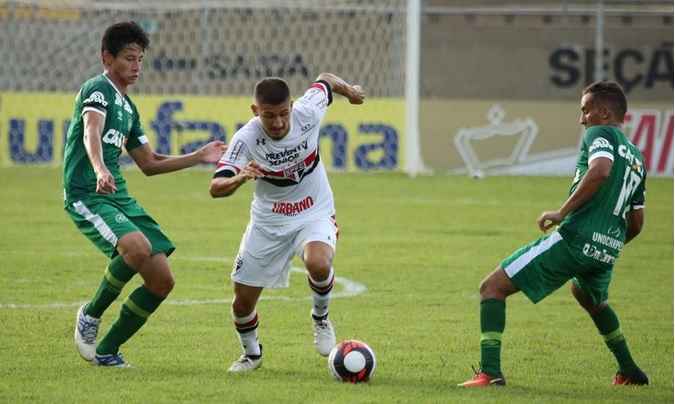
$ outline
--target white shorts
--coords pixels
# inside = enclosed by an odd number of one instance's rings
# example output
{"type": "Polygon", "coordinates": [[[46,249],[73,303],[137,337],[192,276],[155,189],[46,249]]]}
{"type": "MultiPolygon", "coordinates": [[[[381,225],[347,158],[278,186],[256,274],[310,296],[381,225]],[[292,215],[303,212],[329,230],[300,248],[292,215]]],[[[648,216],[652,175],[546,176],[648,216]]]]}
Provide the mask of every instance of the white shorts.
{"type": "Polygon", "coordinates": [[[308,222],[293,226],[277,226],[271,227],[250,223],[243,235],[238,254],[234,262],[231,278],[234,282],[250,286],[268,288],[284,288],[289,286],[289,272],[291,261],[296,255],[302,259],[305,245],[312,241],[320,241],[331,246],[334,252],[336,250],[337,228],[334,218],[328,218],[308,222]]]}

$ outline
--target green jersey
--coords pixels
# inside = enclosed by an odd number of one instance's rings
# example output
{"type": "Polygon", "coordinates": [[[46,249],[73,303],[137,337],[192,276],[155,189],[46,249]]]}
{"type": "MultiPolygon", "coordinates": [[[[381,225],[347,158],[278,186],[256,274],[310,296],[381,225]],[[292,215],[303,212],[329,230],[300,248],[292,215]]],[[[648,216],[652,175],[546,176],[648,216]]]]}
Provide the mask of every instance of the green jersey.
{"type": "Polygon", "coordinates": [[[128,96],[122,94],[104,73],[85,82],[78,93],[75,102],[74,112],[67,136],[64,157],[64,198],[66,203],[75,201],[95,192],[96,188],[96,176],[86,151],[84,143],[84,127],[83,114],[90,111],[104,116],[105,122],[101,135],[102,155],[105,165],[114,177],[117,189],[114,196],[127,195],[126,183],[120,172],[119,157],[122,151],[122,146],[126,147],[127,151],[147,143],[147,139],[142,129],[137,109],[128,96]]]}
{"type": "Polygon", "coordinates": [[[575,176],[569,193],[572,194],[588,170],[590,162],[596,158],[608,158],[613,161],[610,175],[589,201],[567,216],[560,225],[559,232],[572,247],[601,264],[613,265],[625,242],[627,222],[626,215],[630,209],[640,209],[644,207],[646,173],[643,156],[637,147],[630,142],[618,128],[610,126],[594,126],[587,129],[583,138],[575,176]]]}

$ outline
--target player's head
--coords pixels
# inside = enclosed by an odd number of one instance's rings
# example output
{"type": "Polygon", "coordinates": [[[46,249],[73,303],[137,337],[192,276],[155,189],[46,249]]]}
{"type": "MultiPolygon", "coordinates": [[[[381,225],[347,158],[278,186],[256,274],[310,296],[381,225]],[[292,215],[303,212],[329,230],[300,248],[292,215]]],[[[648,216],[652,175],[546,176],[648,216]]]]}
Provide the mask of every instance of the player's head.
{"type": "Polygon", "coordinates": [[[149,44],[149,39],[146,33],[139,25],[132,21],[117,23],[110,26],[106,29],[102,39],[101,48],[103,63],[107,71],[117,79],[127,85],[132,84],[139,78],[141,72],[143,55],[149,44]]]}
{"type": "Polygon", "coordinates": [[[283,79],[275,77],[269,77],[261,80],[256,84],[254,94],[254,103],[251,108],[255,116],[258,116],[267,134],[274,139],[281,139],[287,134],[290,128],[290,120],[292,104],[288,85],[283,79]]]}
{"type": "Polygon", "coordinates": [[[582,93],[581,106],[581,113],[579,123],[587,127],[598,125],[622,125],[627,109],[627,102],[625,94],[621,86],[617,83],[613,81],[596,81],[585,88],[582,93]]]}

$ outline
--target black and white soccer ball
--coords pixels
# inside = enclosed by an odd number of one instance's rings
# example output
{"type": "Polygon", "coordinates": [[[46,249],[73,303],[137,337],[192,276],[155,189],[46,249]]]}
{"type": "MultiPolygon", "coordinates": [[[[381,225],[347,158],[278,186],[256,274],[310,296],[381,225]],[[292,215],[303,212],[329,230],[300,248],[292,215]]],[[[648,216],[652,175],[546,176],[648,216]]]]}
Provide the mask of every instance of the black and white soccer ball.
{"type": "Polygon", "coordinates": [[[376,368],[376,358],[374,352],[366,343],[356,340],[345,340],[336,345],[331,351],[328,358],[328,364],[330,372],[337,380],[345,382],[356,383],[368,382],[372,377],[376,368]]]}

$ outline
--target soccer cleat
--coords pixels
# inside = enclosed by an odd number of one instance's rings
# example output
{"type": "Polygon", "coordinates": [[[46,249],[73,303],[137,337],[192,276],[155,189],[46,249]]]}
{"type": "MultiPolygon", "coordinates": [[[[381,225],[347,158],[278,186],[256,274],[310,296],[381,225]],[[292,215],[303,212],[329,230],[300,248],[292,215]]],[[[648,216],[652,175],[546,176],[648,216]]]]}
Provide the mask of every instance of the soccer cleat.
{"type": "Polygon", "coordinates": [[[102,355],[96,354],[92,362],[96,366],[110,367],[125,368],[131,367],[131,365],[126,362],[123,357],[121,353],[115,354],[108,354],[102,355]]]}
{"type": "Polygon", "coordinates": [[[503,375],[493,376],[486,373],[478,369],[476,371],[474,367],[474,376],[469,380],[465,382],[457,385],[460,387],[479,387],[502,386],[506,385],[503,375]]]}
{"type": "Polygon", "coordinates": [[[314,344],[319,354],[323,356],[328,356],[333,348],[336,344],[336,337],[334,329],[331,322],[327,318],[320,320],[313,320],[314,334],[314,344]]]}
{"type": "Polygon", "coordinates": [[[638,369],[634,373],[627,375],[617,371],[612,383],[614,385],[648,385],[649,381],[647,376],[642,370],[638,369]]]}
{"type": "Polygon", "coordinates": [[[95,318],[85,314],[84,310],[87,305],[83,305],[79,309],[77,313],[74,334],[74,341],[79,353],[83,359],[90,361],[94,360],[96,347],[96,341],[98,330],[100,323],[100,319],[95,318]]]}
{"type": "Polygon", "coordinates": [[[253,371],[259,368],[262,364],[262,345],[261,348],[261,355],[254,357],[249,356],[242,354],[240,358],[233,362],[227,372],[234,373],[244,373],[253,371]]]}

